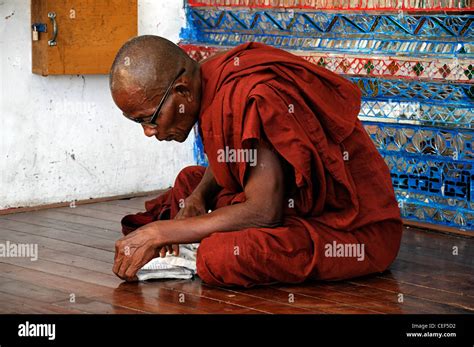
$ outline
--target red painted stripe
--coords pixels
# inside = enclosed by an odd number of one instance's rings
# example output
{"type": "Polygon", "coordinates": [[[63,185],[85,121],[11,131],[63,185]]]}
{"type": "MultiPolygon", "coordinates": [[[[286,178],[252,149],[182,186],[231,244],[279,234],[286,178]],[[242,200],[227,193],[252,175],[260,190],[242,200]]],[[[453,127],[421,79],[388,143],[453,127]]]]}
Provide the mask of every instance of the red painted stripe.
{"type": "Polygon", "coordinates": [[[474,4],[467,5],[471,0],[451,0],[446,7],[445,1],[439,0],[428,0],[423,8],[413,4],[415,0],[381,0],[376,4],[372,5],[366,0],[351,1],[345,0],[334,1],[332,0],[188,0],[189,5],[193,7],[236,7],[259,8],[283,8],[329,10],[348,10],[355,11],[359,10],[370,11],[420,11],[425,12],[448,11],[456,11],[460,12],[474,9],[474,4]]]}

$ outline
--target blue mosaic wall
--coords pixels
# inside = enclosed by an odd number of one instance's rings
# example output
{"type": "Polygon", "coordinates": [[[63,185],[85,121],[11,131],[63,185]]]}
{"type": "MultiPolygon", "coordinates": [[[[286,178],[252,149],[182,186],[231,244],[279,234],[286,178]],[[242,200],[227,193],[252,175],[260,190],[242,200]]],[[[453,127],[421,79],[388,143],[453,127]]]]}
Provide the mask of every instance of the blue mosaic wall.
{"type": "MultiPolygon", "coordinates": [[[[256,41],[282,48],[344,76],[358,85],[364,95],[359,117],[391,170],[392,179],[403,217],[408,220],[448,226],[470,231],[474,231],[474,203],[471,199],[474,188],[473,148],[474,70],[474,17],[471,2],[438,2],[435,8],[418,1],[403,2],[411,12],[402,12],[396,0],[384,2],[383,11],[377,11],[377,1],[365,3],[363,9],[351,6],[351,1],[337,0],[339,11],[331,10],[331,1],[326,1],[326,9],[308,6],[309,0],[302,6],[243,6],[247,0],[230,1],[233,6],[211,6],[205,3],[195,3],[186,6],[187,26],[182,31],[182,47],[194,58],[199,60],[217,51],[250,41],[256,41]]],[[[201,164],[207,163],[199,138],[195,144],[196,161],[201,164]]],[[[213,5],[229,5],[227,0],[212,0],[213,5]]]]}

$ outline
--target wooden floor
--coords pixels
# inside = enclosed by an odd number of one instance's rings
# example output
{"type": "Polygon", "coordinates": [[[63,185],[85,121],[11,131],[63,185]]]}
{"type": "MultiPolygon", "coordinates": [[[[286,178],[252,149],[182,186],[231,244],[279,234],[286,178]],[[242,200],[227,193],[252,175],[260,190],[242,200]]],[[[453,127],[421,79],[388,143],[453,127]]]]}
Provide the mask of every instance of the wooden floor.
{"type": "Polygon", "coordinates": [[[474,239],[463,238],[428,232],[408,227],[404,233],[403,242],[399,256],[389,271],[383,274],[354,280],[334,283],[310,283],[302,285],[279,285],[249,289],[225,289],[206,285],[197,278],[193,280],[170,280],[131,284],[124,283],[112,273],[114,241],[121,236],[119,222],[123,215],[141,210],[146,197],[93,204],[0,216],[0,242],[37,243],[39,248],[39,259],[35,261],[23,258],[0,258],[0,313],[233,313],[237,314],[258,313],[309,313],[353,313],[357,314],[390,313],[474,313],[474,239]],[[454,246],[458,247],[459,255],[452,256],[454,246]]]}

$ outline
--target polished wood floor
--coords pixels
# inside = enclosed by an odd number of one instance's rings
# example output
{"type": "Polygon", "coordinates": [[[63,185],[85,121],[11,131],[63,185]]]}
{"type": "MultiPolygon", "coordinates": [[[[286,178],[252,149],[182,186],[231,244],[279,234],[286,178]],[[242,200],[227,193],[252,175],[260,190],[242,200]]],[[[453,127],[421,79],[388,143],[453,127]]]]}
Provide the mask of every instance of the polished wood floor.
{"type": "Polygon", "coordinates": [[[36,262],[25,258],[0,258],[0,313],[218,313],[245,314],[273,313],[322,314],[345,313],[357,314],[396,313],[474,313],[474,239],[438,234],[412,228],[406,228],[399,257],[385,274],[334,283],[311,283],[300,285],[278,285],[248,289],[227,289],[206,285],[197,278],[193,280],[169,280],[132,284],[122,283],[112,272],[114,241],[121,236],[119,222],[123,215],[141,210],[146,197],[132,199],[98,203],[70,208],[59,208],[0,216],[0,242],[35,243],[39,245],[39,258],[36,262]],[[457,247],[458,255],[453,255],[453,247],[457,247]]]}

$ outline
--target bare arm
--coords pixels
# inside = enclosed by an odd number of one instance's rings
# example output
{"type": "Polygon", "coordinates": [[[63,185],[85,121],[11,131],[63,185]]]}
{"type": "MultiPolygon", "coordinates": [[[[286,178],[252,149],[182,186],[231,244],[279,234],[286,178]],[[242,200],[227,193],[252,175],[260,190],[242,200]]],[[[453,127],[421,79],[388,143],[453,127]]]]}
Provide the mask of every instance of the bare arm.
{"type": "Polygon", "coordinates": [[[264,146],[257,146],[257,163],[255,167],[249,166],[247,179],[244,188],[246,198],[245,202],[220,208],[211,213],[183,219],[159,221],[146,225],[116,242],[116,257],[113,271],[120,277],[127,280],[133,280],[137,271],[145,264],[155,256],[155,250],[168,244],[187,243],[197,242],[215,232],[239,230],[251,227],[275,227],[281,224],[283,211],[284,181],[282,166],[276,154],[264,146]],[[123,250],[127,246],[130,256],[124,256],[123,250]]]}
{"type": "Polygon", "coordinates": [[[208,166],[200,182],[191,195],[195,195],[207,202],[214,196],[216,195],[221,188],[217,183],[214,177],[214,175],[210,166],[208,166]]]}
{"type": "Polygon", "coordinates": [[[160,221],[157,226],[159,236],[156,242],[173,243],[185,243],[196,242],[216,231],[227,231],[243,229],[251,227],[275,227],[281,223],[284,191],[283,172],[279,159],[271,150],[260,146],[257,151],[258,164],[254,167],[249,167],[249,174],[244,189],[246,201],[242,203],[228,206],[218,209],[211,213],[177,221],[160,221]]]}

